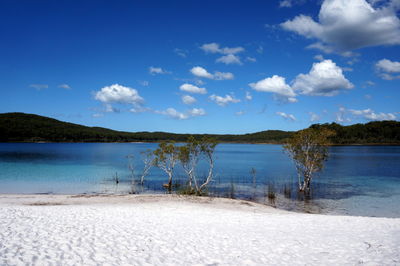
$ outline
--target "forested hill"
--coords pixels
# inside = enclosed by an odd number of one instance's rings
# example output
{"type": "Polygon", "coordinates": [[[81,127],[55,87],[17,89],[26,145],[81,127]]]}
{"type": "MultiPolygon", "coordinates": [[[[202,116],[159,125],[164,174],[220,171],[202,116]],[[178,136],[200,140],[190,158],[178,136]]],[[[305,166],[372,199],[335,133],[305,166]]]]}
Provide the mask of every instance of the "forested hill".
{"type": "MultiPolygon", "coordinates": [[[[147,142],[157,142],[165,140],[181,141],[185,141],[190,134],[178,134],[162,132],[123,132],[97,127],[89,127],[71,123],[64,122],[54,119],[33,114],[17,113],[5,113],[0,115],[0,142],[38,142],[42,141],[55,142],[132,142],[136,141],[147,142]]],[[[336,132],[336,134],[332,139],[333,144],[400,144],[400,122],[392,121],[382,121],[380,122],[372,122],[365,124],[358,124],[347,126],[342,126],[336,123],[324,124],[317,124],[310,126],[314,128],[326,127],[336,132]]],[[[215,138],[221,142],[264,143],[282,143],[294,133],[277,130],[269,130],[260,132],[240,135],[207,135],[215,138]]],[[[204,135],[193,135],[199,137],[204,135]]]]}
{"type": "MultiPolygon", "coordinates": [[[[152,142],[157,142],[165,140],[182,141],[186,141],[190,134],[178,134],[162,132],[135,132],[135,133],[116,131],[104,128],[96,127],[89,127],[71,123],[64,122],[54,119],[33,114],[17,113],[5,113],[0,115],[0,142],[37,142],[41,141],[58,142],[152,142]]],[[[291,136],[292,132],[288,132],[276,130],[270,130],[250,134],[238,135],[207,135],[215,138],[221,142],[256,142],[281,143],[287,138],[291,136]]],[[[204,136],[193,134],[198,137],[204,136]]]]}

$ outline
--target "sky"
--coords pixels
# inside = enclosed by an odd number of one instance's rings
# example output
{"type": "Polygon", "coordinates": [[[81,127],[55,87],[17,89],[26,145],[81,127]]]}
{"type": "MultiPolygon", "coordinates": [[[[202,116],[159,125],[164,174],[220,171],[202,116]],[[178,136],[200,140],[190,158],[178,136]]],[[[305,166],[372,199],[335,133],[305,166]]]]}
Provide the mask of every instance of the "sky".
{"type": "Polygon", "coordinates": [[[161,131],[181,133],[225,133],[240,134],[272,129],[287,130],[299,130],[316,123],[338,123],[344,125],[381,120],[399,120],[400,116],[400,0],[332,0],[220,1],[111,1],[39,0],[35,1],[1,0],[0,5],[0,112],[22,112],[42,115],[69,122],[133,132],[142,131],[161,131]]]}

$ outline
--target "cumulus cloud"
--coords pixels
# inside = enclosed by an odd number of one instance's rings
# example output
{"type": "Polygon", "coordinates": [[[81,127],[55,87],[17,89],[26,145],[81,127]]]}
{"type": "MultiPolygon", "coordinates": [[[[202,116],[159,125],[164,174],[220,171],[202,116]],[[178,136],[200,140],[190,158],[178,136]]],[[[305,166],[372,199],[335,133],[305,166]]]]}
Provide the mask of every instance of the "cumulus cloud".
{"type": "Polygon", "coordinates": [[[242,63],[240,58],[237,54],[242,52],[246,50],[242,47],[222,47],[217,43],[206,43],[208,44],[204,44],[200,47],[204,52],[208,53],[217,54],[224,54],[215,61],[218,63],[223,63],[228,65],[231,64],[237,64],[241,65],[242,63]]]}
{"type": "Polygon", "coordinates": [[[295,102],[297,101],[296,96],[296,94],[292,88],[286,83],[285,78],[277,75],[273,75],[272,77],[266,78],[255,83],[250,83],[249,86],[253,89],[257,91],[274,93],[277,99],[285,100],[289,102],[295,102]]]}
{"type": "Polygon", "coordinates": [[[150,68],[149,66],[149,72],[151,75],[162,74],[171,74],[171,72],[169,71],[167,71],[163,69],[160,67],[155,67],[151,66],[150,68]]]}
{"type": "Polygon", "coordinates": [[[201,88],[191,84],[187,83],[180,85],[180,90],[183,91],[191,93],[200,94],[206,94],[207,92],[207,90],[205,88],[201,88]]]}
{"type": "Polygon", "coordinates": [[[206,113],[204,109],[200,108],[194,108],[190,110],[189,109],[188,114],[191,116],[202,116],[206,115],[206,113]]]}
{"type": "Polygon", "coordinates": [[[299,74],[296,78],[292,86],[294,90],[302,94],[308,95],[319,96],[333,96],[337,94],[342,90],[352,89],[355,86],[344,77],[342,69],[336,65],[333,61],[329,60],[325,60],[318,63],[314,63],[309,73],[307,74],[299,74]]]}
{"type": "Polygon", "coordinates": [[[223,63],[227,65],[232,64],[236,64],[241,65],[242,63],[240,57],[236,55],[232,54],[227,54],[229,55],[225,55],[218,58],[216,60],[217,63],[223,63]]]}
{"type": "Polygon", "coordinates": [[[235,98],[234,96],[230,95],[225,95],[225,97],[220,96],[213,94],[208,98],[213,101],[220,106],[225,106],[230,103],[236,103],[240,102],[240,100],[235,98]]]}
{"type": "Polygon", "coordinates": [[[164,115],[174,119],[183,120],[185,120],[191,117],[198,116],[204,116],[206,113],[203,109],[199,108],[201,109],[194,108],[184,113],[180,112],[173,108],[167,108],[166,110],[162,111],[155,111],[156,113],[164,115]]]}
{"type": "Polygon", "coordinates": [[[378,71],[378,72],[381,77],[382,78],[387,80],[400,79],[400,62],[388,60],[389,59],[383,59],[379,61],[378,61],[375,66],[378,71]]]}
{"type": "Polygon", "coordinates": [[[46,84],[33,84],[29,85],[29,87],[34,88],[37,90],[47,89],[49,86],[46,84]]]}
{"type": "Polygon", "coordinates": [[[209,73],[205,68],[198,66],[191,68],[190,72],[197,77],[204,78],[206,78],[216,80],[230,80],[234,79],[234,75],[232,73],[228,72],[220,72],[218,71],[214,72],[214,74],[209,73]]]}
{"type": "Polygon", "coordinates": [[[318,21],[314,21],[310,16],[300,15],[281,24],[281,27],[286,30],[291,31],[310,39],[316,39],[317,43],[313,44],[312,48],[317,48],[325,52],[340,52],[349,51],[365,47],[384,45],[396,45],[400,44],[400,21],[396,14],[396,5],[390,3],[375,9],[371,4],[364,0],[353,0],[349,1],[339,0],[324,0],[319,13],[318,21]]]}
{"type": "Polygon", "coordinates": [[[373,121],[392,120],[396,120],[396,115],[392,113],[382,113],[384,112],[377,113],[375,112],[371,109],[358,110],[352,109],[347,110],[353,115],[356,116],[360,116],[368,120],[373,121]]]}
{"type": "Polygon", "coordinates": [[[183,95],[181,98],[181,99],[183,103],[188,105],[192,104],[196,102],[196,99],[193,97],[189,95],[183,95]]]}
{"type": "Polygon", "coordinates": [[[296,121],[296,119],[294,115],[293,114],[289,114],[282,112],[276,112],[277,115],[282,117],[286,119],[286,120],[295,121],[296,121]]]}
{"type": "Polygon", "coordinates": [[[58,88],[67,89],[68,90],[72,88],[67,84],[63,83],[65,84],[62,84],[58,85],[58,88]]]}
{"type": "Polygon", "coordinates": [[[114,85],[104,87],[99,91],[95,92],[95,99],[100,101],[106,104],[116,103],[123,104],[131,104],[138,105],[143,104],[144,100],[139,94],[137,90],[132,88],[127,87],[117,84],[112,84],[114,85]]]}
{"type": "Polygon", "coordinates": [[[222,49],[218,43],[207,43],[209,44],[204,44],[199,48],[201,49],[205,52],[207,53],[211,53],[230,54],[236,54],[244,51],[246,50],[242,47],[223,47],[222,49]]]}

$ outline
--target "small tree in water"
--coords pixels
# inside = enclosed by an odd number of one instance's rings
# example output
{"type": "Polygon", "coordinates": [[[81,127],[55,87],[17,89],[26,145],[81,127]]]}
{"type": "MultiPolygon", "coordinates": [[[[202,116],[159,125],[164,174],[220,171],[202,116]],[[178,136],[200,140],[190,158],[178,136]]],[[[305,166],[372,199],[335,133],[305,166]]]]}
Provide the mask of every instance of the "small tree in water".
{"type": "Polygon", "coordinates": [[[333,136],[335,132],[325,129],[317,129],[309,128],[304,130],[299,131],[293,135],[283,147],[284,149],[294,162],[295,164],[298,175],[298,179],[299,191],[306,193],[309,193],[313,174],[323,169],[324,163],[328,157],[328,153],[329,137],[333,136]]]}
{"type": "Polygon", "coordinates": [[[154,152],[154,165],[155,165],[164,171],[168,176],[168,183],[164,185],[163,185],[170,193],[172,189],[172,181],[174,168],[176,164],[178,161],[178,151],[173,142],[163,142],[161,143],[160,143],[158,148],[154,152]]]}
{"type": "Polygon", "coordinates": [[[178,156],[184,170],[188,177],[188,189],[187,193],[192,194],[202,195],[204,190],[212,180],[213,176],[214,164],[214,153],[217,143],[215,139],[203,137],[201,140],[197,140],[192,136],[188,138],[186,145],[179,147],[178,156]],[[204,180],[203,179],[201,184],[196,176],[196,168],[201,158],[205,159],[209,166],[208,173],[204,180]]]}

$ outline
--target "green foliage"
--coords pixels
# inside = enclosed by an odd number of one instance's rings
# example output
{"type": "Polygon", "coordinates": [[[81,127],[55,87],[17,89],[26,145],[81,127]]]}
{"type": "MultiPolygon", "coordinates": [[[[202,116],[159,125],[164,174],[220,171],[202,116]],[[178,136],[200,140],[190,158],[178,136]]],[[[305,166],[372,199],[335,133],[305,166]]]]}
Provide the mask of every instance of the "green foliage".
{"type": "MultiPolygon", "coordinates": [[[[0,142],[38,142],[42,141],[51,142],[156,142],[167,141],[184,142],[192,135],[186,134],[178,134],[162,132],[135,132],[135,133],[116,131],[104,128],[96,127],[89,127],[71,123],[64,122],[54,119],[37,115],[21,113],[4,113],[0,115],[0,142]]],[[[240,135],[221,135],[199,134],[193,135],[196,139],[207,138],[212,138],[219,142],[258,142],[278,143],[287,138],[293,133],[289,132],[272,130],[250,134],[240,135]]]]}
{"type": "MultiPolygon", "coordinates": [[[[178,134],[162,132],[135,132],[135,133],[116,131],[99,127],[89,127],[71,123],[64,122],[54,119],[37,115],[21,113],[4,113],[0,115],[0,142],[37,142],[41,141],[52,142],[156,142],[167,141],[184,142],[191,136],[188,134],[178,134]]],[[[326,128],[336,132],[335,136],[330,138],[332,144],[346,145],[347,144],[400,144],[400,122],[394,121],[381,121],[379,122],[372,122],[365,124],[358,124],[347,126],[342,126],[336,123],[326,124],[316,124],[309,127],[315,129],[326,128]]],[[[203,137],[212,138],[219,142],[254,143],[284,143],[296,132],[290,132],[275,130],[270,130],[247,134],[240,135],[228,134],[223,135],[201,134],[192,135],[195,139],[200,139],[203,137]]]]}
{"type": "Polygon", "coordinates": [[[208,137],[204,136],[199,140],[192,136],[190,136],[187,140],[185,145],[178,147],[178,158],[181,163],[182,167],[187,175],[188,179],[187,184],[187,190],[198,195],[202,195],[208,184],[212,181],[214,164],[214,160],[213,156],[217,142],[215,139],[208,137]],[[203,158],[207,161],[209,165],[209,169],[208,174],[203,183],[199,182],[200,181],[196,176],[196,168],[199,160],[203,158]]]}
{"type": "Polygon", "coordinates": [[[158,167],[164,171],[168,176],[168,183],[163,185],[170,193],[172,189],[172,181],[174,168],[178,160],[179,156],[178,152],[178,148],[176,147],[174,142],[161,142],[158,147],[153,153],[154,153],[154,159],[153,161],[154,165],[158,167]]]}
{"type": "Polygon", "coordinates": [[[329,138],[334,136],[335,132],[325,128],[311,128],[302,130],[293,135],[283,147],[284,149],[294,162],[299,176],[299,191],[309,192],[312,177],[315,172],[322,170],[325,161],[328,157],[328,152],[329,138]]]}

